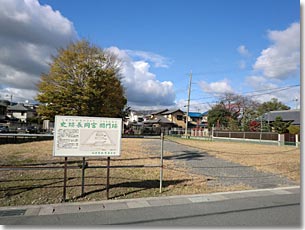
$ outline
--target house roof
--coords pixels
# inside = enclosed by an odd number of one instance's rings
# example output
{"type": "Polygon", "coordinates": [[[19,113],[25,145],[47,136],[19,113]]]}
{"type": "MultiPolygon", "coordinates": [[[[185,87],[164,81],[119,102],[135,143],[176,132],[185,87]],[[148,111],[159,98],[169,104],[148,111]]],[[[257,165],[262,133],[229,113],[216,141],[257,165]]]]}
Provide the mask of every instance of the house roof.
{"type": "Polygon", "coordinates": [[[202,113],[198,112],[190,112],[188,113],[189,117],[199,118],[202,117],[202,113]]]}
{"type": "Polygon", "coordinates": [[[173,110],[169,110],[167,111],[162,113],[162,115],[166,115],[176,113],[174,112],[179,112],[179,111],[184,114],[184,112],[182,110],[178,109],[171,109],[173,110]]]}
{"type": "Polygon", "coordinates": [[[161,123],[165,124],[169,124],[174,123],[170,121],[166,118],[160,115],[158,115],[154,118],[156,119],[144,121],[144,124],[161,124],[161,123]]]}
{"type": "Polygon", "coordinates": [[[11,104],[10,103],[8,100],[7,100],[0,100],[0,106],[6,107],[11,104]]]}
{"type": "Polygon", "coordinates": [[[295,125],[299,125],[300,123],[300,110],[284,110],[280,111],[272,111],[264,114],[263,117],[264,120],[272,122],[275,121],[276,117],[281,117],[283,121],[292,121],[292,124],[295,125]]]}
{"type": "Polygon", "coordinates": [[[156,115],[161,114],[169,110],[167,109],[161,109],[163,110],[159,110],[151,113],[151,115],[156,115]]]}
{"type": "Polygon", "coordinates": [[[0,101],[0,106],[5,107],[7,107],[7,104],[3,103],[5,102],[0,101]]]}
{"type": "Polygon", "coordinates": [[[18,105],[8,106],[8,109],[7,107],[8,111],[12,111],[25,112],[29,110],[26,108],[21,104],[16,104],[18,105]]]}

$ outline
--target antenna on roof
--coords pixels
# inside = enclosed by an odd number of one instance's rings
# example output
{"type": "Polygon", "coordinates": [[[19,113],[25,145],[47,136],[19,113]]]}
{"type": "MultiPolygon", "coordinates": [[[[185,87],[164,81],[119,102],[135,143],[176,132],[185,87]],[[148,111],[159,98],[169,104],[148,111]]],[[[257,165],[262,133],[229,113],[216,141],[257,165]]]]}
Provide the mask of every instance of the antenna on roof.
{"type": "Polygon", "coordinates": [[[299,108],[298,107],[298,97],[296,95],[295,99],[294,99],[291,101],[295,101],[295,109],[299,108]]]}

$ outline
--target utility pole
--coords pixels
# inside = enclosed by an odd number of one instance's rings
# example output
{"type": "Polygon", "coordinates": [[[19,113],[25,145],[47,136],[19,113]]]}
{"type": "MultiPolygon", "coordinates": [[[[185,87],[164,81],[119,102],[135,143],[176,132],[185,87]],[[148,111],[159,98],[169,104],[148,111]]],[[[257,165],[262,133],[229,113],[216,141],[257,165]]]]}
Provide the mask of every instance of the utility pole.
{"type": "Polygon", "coordinates": [[[189,111],[190,105],[190,96],[191,92],[192,76],[192,70],[190,73],[190,78],[188,92],[188,99],[187,112],[186,121],[185,136],[187,139],[188,122],[189,111]]]}

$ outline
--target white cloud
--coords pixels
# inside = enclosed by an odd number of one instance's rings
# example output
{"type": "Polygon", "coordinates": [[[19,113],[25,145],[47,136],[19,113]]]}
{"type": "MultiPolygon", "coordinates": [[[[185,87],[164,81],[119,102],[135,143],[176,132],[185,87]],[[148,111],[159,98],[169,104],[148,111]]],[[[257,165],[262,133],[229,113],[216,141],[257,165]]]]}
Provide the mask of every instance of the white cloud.
{"type": "Polygon", "coordinates": [[[155,67],[162,68],[168,68],[171,62],[169,59],[157,54],[150,52],[141,51],[135,50],[124,50],[127,54],[133,58],[139,58],[145,61],[151,62],[153,63],[155,67]]]}
{"type": "Polygon", "coordinates": [[[36,90],[27,90],[16,88],[7,88],[2,90],[1,89],[0,98],[0,99],[9,100],[10,102],[11,98],[13,102],[20,102],[22,103],[26,101],[27,100],[31,102],[35,102],[30,98],[34,98],[36,96],[37,92],[36,90]]]}
{"type": "Polygon", "coordinates": [[[214,95],[218,95],[220,94],[233,92],[233,90],[228,81],[229,80],[224,79],[224,80],[216,82],[208,83],[204,81],[200,81],[199,84],[199,85],[204,92],[214,95]]]}
{"type": "MultiPolygon", "coordinates": [[[[280,31],[268,31],[268,37],[273,44],[269,47],[261,52],[261,56],[258,57],[255,64],[253,66],[254,70],[262,71],[264,76],[270,78],[281,79],[285,79],[295,75],[299,71],[300,61],[300,23],[292,23],[286,30],[280,31]]],[[[298,78],[300,76],[297,74],[298,78]]]]}
{"type": "Polygon", "coordinates": [[[41,6],[37,0],[28,0],[24,1],[16,0],[2,0],[0,11],[0,20],[1,36],[16,41],[42,45],[46,45],[52,47],[58,47],[58,45],[65,44],[70,41],[76,34],[73,24],[66,18],[61,15],[59,11],[54,11],[49,5],[41,6]]]}
{"type": "Polygon", "coordinates": [[[246,61],[245,60],[241,60],[240,62],[239,60],[239,68],[242,69],[246,69],[247,65],[246,61]]]}
{"type": "Polygon", "coordinates": [[[287,105],[293,105],[294,107],[293,99],[298,98],[299,100],[300,96],[300,88],[298,87],[289,87],[291,86],[284,87],[286,86],[282,87],[278,84],[281,81],[277,81],[277,83],[271,81],[262,76],[248,76],[245,80],[246,84],[251,86],[254,90],[253,92],[246,94],[248,96],[262,103],[271,100],[271,98],[276,98],[283,103],[287,105]]]}
{"type": "Polygon", "coordinates": [[[77,38],[77,34],[71,22],[57,11],[54,11],[49,5],[41,6],[37,0],[27,0],[23,1],[17,0],[2,0],[0,10],[0,87],[2,95],[7,92],[12,93],[18,98],[32,96],[36,89],[36,85],[42,72],[48,71],[51,54],[52,55],[56,54],[57,49],[65,46],[70,42],[77,38]]]}
{"type": "Polygon", "coordinates": [[[173,83],[169,81],[162,81],[157,80],[156,75],[150,72],[150,64],[144,60],[135,61],[129,56],[129,52],[125,50],[121,50],[116,47],[111,47],[106,50],[115,54],[121,61],[121,65],[122,83],[125,88],[129,105],[136,106],[170,106],[174,105],[175,96],[175,92],[173,87],[173,83]]]}
{"type": "Polygon", "coordinates": [[[247,48],[243,45],[240,45],[237,49],[237,50],[239,53],[240,54],[243,56],[249,56],[250,54],[250,53],[247,48]]]}
{"type": "Polygon", "coordinates": [[[263,102],[268,101],[272,98],[276,98],[285,104],[290,105],[294,105],[293,99],[300,98],[300,91],[299,87],[286,88],[282,85],[289,85],[293,82],[300,80],[300,23],[292,23],[286,30],[268,30],[268,37],[272,44],[267,48],[263,50],[253,66],[253,70],[256,75],[245,77],[245,84],[253,89],[254,93],[250,94],[254,99],[263,102]]]}
{"type": "MultiPolygon", "coordinates": [[[[289,89],[285,89],[285,90],[278,89],[267,91],[271,93],[267,93],[263,92],[262,94],[256,93],[256,95],[252,96],[252,98],[262,103],[268,101],[269,101],[273,98],[277,98],[278,100],[286,105],[290,106],[291,108],[295,109],[295,101],[294,103],[295,98],[301,99],[300,98],[300,93],[299,88],[293,88],[289,89]]],[[[299,99],[298,102],[299,104],[299,99]]]]}
{"type": "MultiPolygon", "coordinates": [[[[36,85],[39,80],[42,72],[48,72],[51,59],[51,55],[55,55],[58,48],[64,47],[69,43],[77,38],[77,33],[73,26],[73,23],[61,15],[60,11],[54,11],[49,5],[40,5],[39,0],[1,0],[0,15],[0,88],[0,98],[5,98],[9,95],[13,95],[13,100],[20,101],[34,98],[37,92],[36,85]]],[[[123,84],[126,89],[127,96],[130,104],[139,105],[144,105],[167,106],[174,105],[175,95],[172,82],[168,81],[162,81],[157,80],[155,75],[150,70],[150,63],[156,67],[167,68],[170,63],[168,59],[156,54],[149,52],[127,50],[123,51],[113,47],[108,49],[116,52],[123,61],[122,65],[123,84]]]]}
{"type": "Polygon", "coordinates": [[[245,82],[246,84],[251,86],[255,90],[260,90],[276,88],[278,87],[277,85],[273,83],[268,81],[265,77],[261,76],[259,76],[253,75],[255,76],[250,76],[246,77],[245,82]]]}

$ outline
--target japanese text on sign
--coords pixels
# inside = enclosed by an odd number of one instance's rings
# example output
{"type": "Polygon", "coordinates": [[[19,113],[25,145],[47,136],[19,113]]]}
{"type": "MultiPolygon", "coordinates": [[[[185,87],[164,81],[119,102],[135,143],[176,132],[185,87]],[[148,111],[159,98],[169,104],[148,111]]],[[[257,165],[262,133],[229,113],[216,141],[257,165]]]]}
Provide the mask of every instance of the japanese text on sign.
{"type": "Polygon", "coordinates": [[[55,156],[108,156],[120,156],[121,140],[121,135],[122,119],[116,118],[89,117],[71,116],[55,116],[55,126],[53,154],[55,156]]]}

